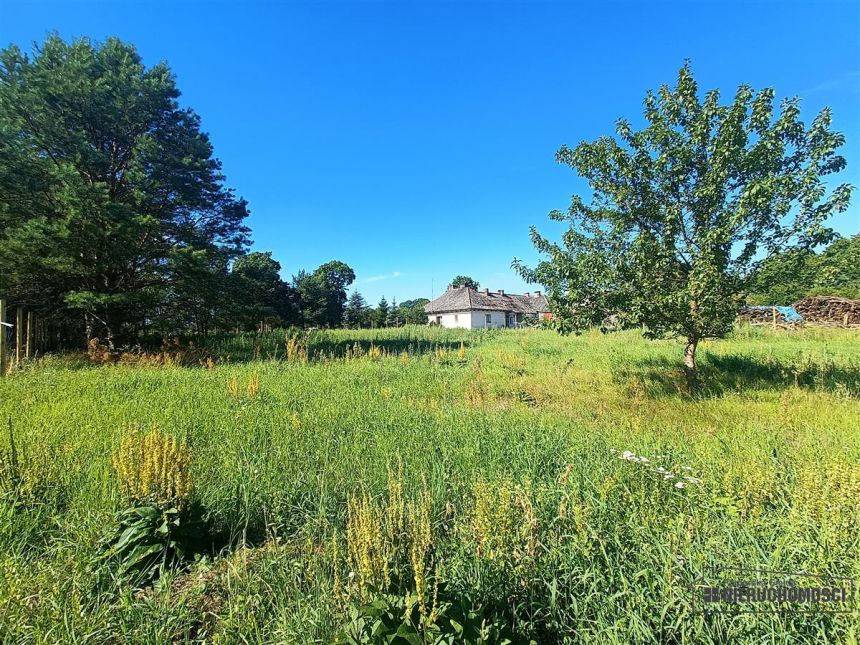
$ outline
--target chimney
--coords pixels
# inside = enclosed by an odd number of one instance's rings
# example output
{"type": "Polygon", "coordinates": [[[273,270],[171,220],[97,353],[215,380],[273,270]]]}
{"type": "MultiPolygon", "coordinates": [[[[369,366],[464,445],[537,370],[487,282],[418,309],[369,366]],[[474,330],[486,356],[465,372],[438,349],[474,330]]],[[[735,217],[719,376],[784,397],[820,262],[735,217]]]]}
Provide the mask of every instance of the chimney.
{"type": "Polygon", "coordinates": [[[484,288],[483,290],[483,294],[485,295],[489,295],[489,290],[488,288],[484,288]]]}
{"type": "Polygon", "coordinates": [[[450,291],[454,289],[453,284],[449,284],[447,290],[450,291]]]}
{"type": "Polygon", "coordinates": [[[541,291],[535,291],[535,297],[540,297],[541,295],[541,291]]]}
{"type": "Polygon", "coordinates": [[[531,293],[529,292],[525,292],[525,297],[529,298],[531,297],[531,293]]]}
{"type": "Polygon", "coordinates": [[[502,289],[500,289],[498,293],[500,294],[498,295],[504,296],[505,294],[504,290],[502,289]]]}

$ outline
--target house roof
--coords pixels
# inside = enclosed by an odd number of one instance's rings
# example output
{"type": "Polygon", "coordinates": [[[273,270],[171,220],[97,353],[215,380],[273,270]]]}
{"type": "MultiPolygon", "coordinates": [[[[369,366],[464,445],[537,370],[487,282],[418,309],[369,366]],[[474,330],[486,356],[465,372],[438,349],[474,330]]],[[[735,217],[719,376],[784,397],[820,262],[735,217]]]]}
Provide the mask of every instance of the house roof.
{"type": "Polygon", "coordinates": [[[424,307],[425,312],[430,314],[469,311],[502,311],[529,314],[536,314],[549,312],[548,302],[545,296],[539,293],[522,295],[498,292],[479,291],[468,287],[450,289],[424,307]]]}

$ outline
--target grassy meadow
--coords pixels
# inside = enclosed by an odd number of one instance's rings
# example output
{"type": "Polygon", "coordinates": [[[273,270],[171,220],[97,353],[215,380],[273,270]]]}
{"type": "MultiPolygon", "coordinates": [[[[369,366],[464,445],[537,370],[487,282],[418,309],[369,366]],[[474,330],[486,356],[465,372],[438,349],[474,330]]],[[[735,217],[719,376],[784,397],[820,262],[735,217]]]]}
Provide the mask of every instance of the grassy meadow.
{"type": "Polygon", "coordinates": [[[689,587],[715,565],[860,577],[860,330],[741,328],[726,340],[703,343],[699,351],[704,390],[693,397],[684,391],[679,343],[645,341],[635,332],[562,337],[546,330],[476,331],[408,327],[370,331],[330,331],[295,337],[278,331],[213,339],[207,347],[213,359],[185,362],[129,356],[114,364],[93,365],[85,356],[46,357],[0,380],[0,449],[4,455],[0,494],[0,642],[467,642],[857,642],[858,613],[695,613],[689,587]],[[156,486],[196,521],[181,564],[142,584],[105,553],[106,536],[116,530],[118,514],[156,486]],[[158,477],[134,470],[147,452],[159,451],[158,477]]]}

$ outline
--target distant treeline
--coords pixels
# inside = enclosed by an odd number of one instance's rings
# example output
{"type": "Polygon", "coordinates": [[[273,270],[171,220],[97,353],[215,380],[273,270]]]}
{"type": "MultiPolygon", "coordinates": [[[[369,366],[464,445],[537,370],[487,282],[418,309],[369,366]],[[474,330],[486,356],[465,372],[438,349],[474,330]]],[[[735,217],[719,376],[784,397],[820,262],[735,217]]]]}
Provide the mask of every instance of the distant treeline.
{"type": "Polygon", "coordinates": [[[828,295],[860,299],[860,234],[847,238],[839,238],[821,251],[795,250],[775,255],[761,264],[752,277],[748,299],[749,304],[770,305],[789,305],[808,295],[828,295]]]}

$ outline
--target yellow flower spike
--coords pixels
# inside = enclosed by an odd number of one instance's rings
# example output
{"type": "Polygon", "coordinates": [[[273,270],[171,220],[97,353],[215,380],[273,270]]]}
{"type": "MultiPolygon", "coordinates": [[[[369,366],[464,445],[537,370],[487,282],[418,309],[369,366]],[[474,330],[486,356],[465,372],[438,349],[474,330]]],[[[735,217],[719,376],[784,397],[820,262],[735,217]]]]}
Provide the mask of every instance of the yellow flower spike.
{"type": "Polygon", "coordinates": [[[259,394],[260,390],[259,374],[255,374],[250,378],[246,387],[246,392],[247,398],[252,399],[256,398],[259,394]]]}
{"type": "Polygon", "coordinates": [[[293,412],[290,417],[290,423],[293,429],[297,431],[301,429],[301,423],[299,418],[297,414],[293,412]]]}
{"type": "Polygon", "coordinates": [[[229,395],[233,398],[238,398],[240,393],[240,389],[239,385],[238,376],[233,374],[228,382],[228,391],[229,395]]]}
{"type": "Polygon", "coordinates": [[[163,434],[156,427],[143,437],[137,431],[131,431],[122,438],[119,449],[112,457],[112,463],[124,494],[134,503],[152,503],[162,507],[184,504],[190,496],[192,491],[190,471],[190,451],[173,437],[163,434]]]}

